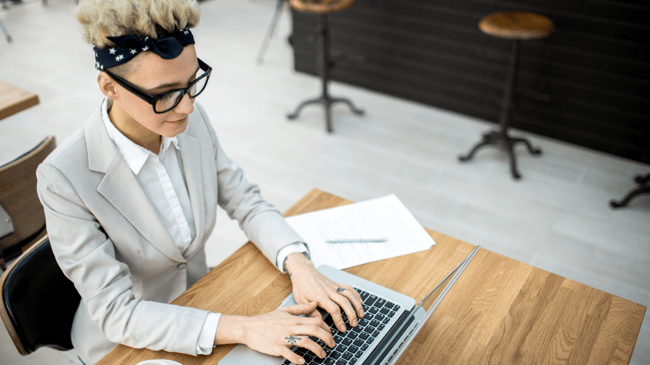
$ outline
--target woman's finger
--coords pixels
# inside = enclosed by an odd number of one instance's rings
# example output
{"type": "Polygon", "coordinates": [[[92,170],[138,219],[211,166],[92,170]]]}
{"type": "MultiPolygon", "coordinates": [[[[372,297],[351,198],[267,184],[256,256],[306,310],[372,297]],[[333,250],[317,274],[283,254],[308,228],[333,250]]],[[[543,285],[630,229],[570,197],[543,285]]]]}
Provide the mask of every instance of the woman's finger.
{"type": "Polygon", "coordinates": [[[280,308],[280,310],[284,311],[290,314],[298,316],[304,314],[308,314],[312,312],[317,308],[318,304],[315,302],[310,302],[312,303],[304,304],[299,304],[291,306],[280,308]]]}
{"type": "Polygon", "coordinates": [[[331,333],[326,331],[322,328],[318,326],[314,325],[300,325],[292,328],[292,332],[294,333],[294,336],[307,336],[316,337],[320,339],[329,346],[333,347],[335,344],[333,337],[331,333]]]}
{"type": "Polygon", "coordinates": [[[353,287],[347,286],[341,286],[341,288],[347,289],[339,292],[339,293],[347,298],[352,304],[355,310],[358,317],[364,317],[363,303],[361,298],[359,294],[353,287]]]}
{"type": "Polygon", "coordinates": [[[326,332],[331,333],[331,330],[329,326],[324,322],[320,313],[317,309],[315,312],[318,313],[317,316],[311,317],[311,313],[310,315],[310,319],[311,319],[315,322],[312,324],[314,324],[324,329],[326,332]]]}
{"type": "Polygon", "coordinates": [[[351,326],[357,326],[357,318],[356,313],[350,302],[350,301],[347,297],[343,295],[348,289],[343,288],[339,287],[337,290],[337,294],[331,295],[331,300],[337,304],[343,309],[347,316],[349,322],[351,326]]]}
{"type": "Polygon", "coordinates": [[[327,324],[323,321],[321,317],[316,318],[310,317],[296,317],[296,322],[293,324],[298,325],[316,326],[321,328],[326,332],[331,334],[331,330],[327,324]]]}
{"type": "Polygon", "coordinates": [[[287,347],[283,346],[279,346],[278,349],[279,355],[292,362],[292,363],[299,364],[304,364],[305,360],[301,357],[292,351],[287,347]]]}
{"type": "Polygon", "coordinates": [[[319,303],[320,307],[326,310],[330,315],[337,329],[342,332],[346,332],[346,327],[341,315],[340,307],[336,303],[331,300],[328,300],[323,302],[319,303]]]}
{"type": "Polygon", "coordinates": [[[315,318],[322,320],[322,316],[318,310],[317,308],[316,310],[315,310],[308,315],[310,316],[308,317],[315,318]]]}
{"type": "Polygon", "coordinates": [[[315,342],[308,337],[306,336],[301,336],[301,340],[294,344],[296,345],[307,349],[318,356],[318,357],[323,358],[327,355],[326,354],[323,348],[315,342]]]}

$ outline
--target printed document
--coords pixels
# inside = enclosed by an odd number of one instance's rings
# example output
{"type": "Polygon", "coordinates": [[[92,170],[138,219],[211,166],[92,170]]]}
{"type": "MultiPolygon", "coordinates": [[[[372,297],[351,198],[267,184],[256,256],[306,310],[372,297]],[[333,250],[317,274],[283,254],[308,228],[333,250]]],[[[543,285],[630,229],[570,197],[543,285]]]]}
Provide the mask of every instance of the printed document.
{"type": "Polygon", "coordinates": [[[286,218],[286,220],[309,245],[312,261],[316,267],[326,264],[338,269],[342,269],[359,265],[366,263],[430,249],[435,243],[431,237],[396,196],[392,194],[385,197],[328,209],[303,214],[286,218]],[[326,243],[327,240],[374,239],[387,239],[387,242],[349,243],[326,243]]]}

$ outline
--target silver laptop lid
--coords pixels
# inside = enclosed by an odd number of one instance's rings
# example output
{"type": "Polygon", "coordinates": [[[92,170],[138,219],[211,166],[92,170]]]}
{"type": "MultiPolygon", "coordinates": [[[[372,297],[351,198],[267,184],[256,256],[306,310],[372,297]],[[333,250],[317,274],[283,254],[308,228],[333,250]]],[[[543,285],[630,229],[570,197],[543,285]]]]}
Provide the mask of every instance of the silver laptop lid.
{"type": "Polygon", "coordinates": [[[394,364],[401,355],[441,302],[477,252],[481,246],[478,246],[462,261],[435,287],[410,311],[409,315],[413,320],[404,321],[401,328],[396,332],[395,339],[385,344],[382,350],[384,355],[379,357],[376,362],[367,365],[394,364]]]}
{"type": "Polygon", "coordinates": [[[429,314],[433,312],[450,289],[472,259],[481,246],[478,246],[462,261],[432,290],[414,307],[414,311],[421,307],[423,307],[429,314]]]}

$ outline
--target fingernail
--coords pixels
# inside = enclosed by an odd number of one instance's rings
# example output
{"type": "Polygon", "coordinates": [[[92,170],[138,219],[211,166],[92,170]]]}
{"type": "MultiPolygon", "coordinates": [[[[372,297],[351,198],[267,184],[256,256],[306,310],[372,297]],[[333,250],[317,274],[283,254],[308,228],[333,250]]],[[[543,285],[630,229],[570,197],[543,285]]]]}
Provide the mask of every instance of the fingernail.
{"type": "Polygon", "coordinates": [[[297,361],[301,364],[302,364],[306,361],[302,358],[301,358],[297,361]]]}
{"type": "Polygon", "coordinates": [[[352,320],[352,326],[357,326],[357,320],[355,319],[356,320],[352,320]]]}
{"type": "Polygon", "coordinates": [[[325,351],[321,351],[321,353],[320,357],[323,358],[327,355],[326,354],[325,351]]]}
{"type": "Polygon", "coordinates": [[[339,326],[339,328],[341,332],[345,332],[346,327],[344,326],[346,325],[343,325],[339,326]]]}

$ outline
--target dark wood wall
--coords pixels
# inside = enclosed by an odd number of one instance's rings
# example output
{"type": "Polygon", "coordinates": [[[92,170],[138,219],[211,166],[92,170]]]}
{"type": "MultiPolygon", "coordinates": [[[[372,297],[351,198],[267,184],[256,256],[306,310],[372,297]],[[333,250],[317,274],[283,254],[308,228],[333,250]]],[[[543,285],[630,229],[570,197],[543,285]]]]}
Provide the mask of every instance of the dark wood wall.
{"type": "MultiPolygon", "coordinates": [[[[540,13],[550,18],[555,23],[555,31],[549,38],[522,42],[519,89],[548,94],[551,101],[542,101],[524,95],[512,121],[513,127],[650,164],[650,0],[536,0],[516,1],[494,0],[358,0],[352,8],[329,16],[333,53],[344,53],[348,58],[332,71],[332,79],[491,121],[497,122],[512,42],[483,34],[476,26],[482,17],[492,12],[506,10],[522,10],[540,13]]],[[[316,43],[313,39],[319,16],[293,11],[293,36],[295,67],[297,71],[316,74],[316,43]]]]}

